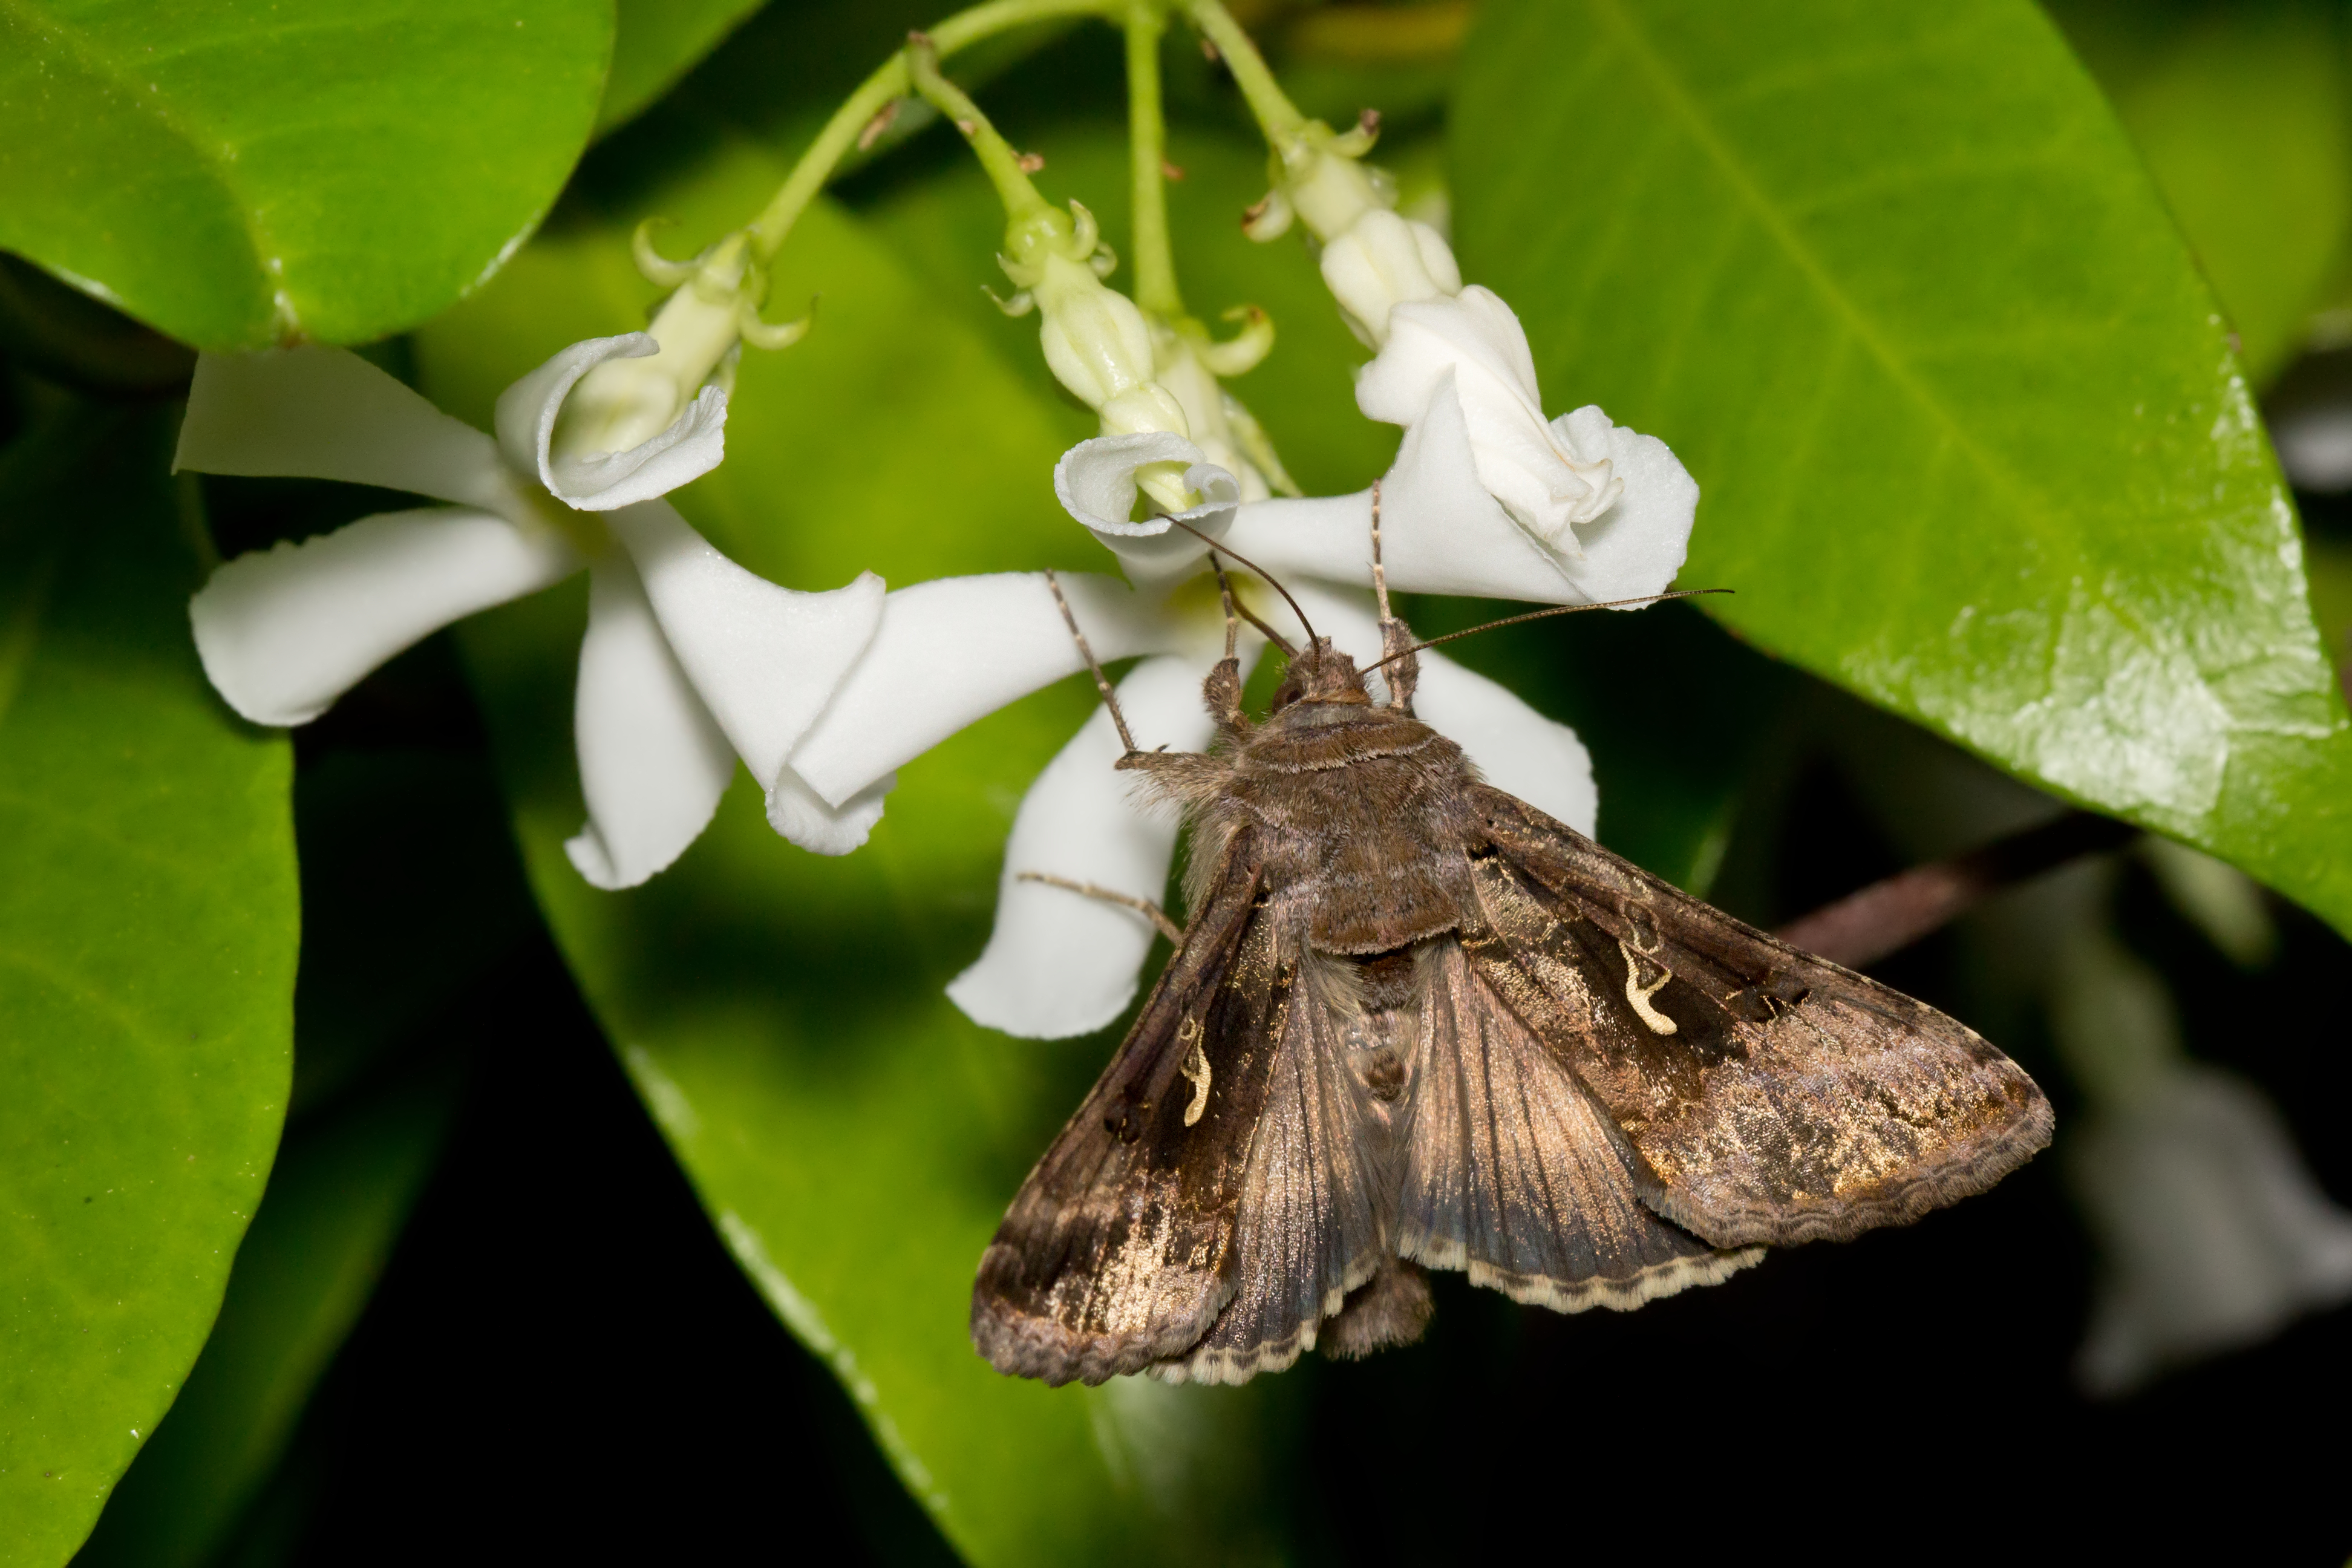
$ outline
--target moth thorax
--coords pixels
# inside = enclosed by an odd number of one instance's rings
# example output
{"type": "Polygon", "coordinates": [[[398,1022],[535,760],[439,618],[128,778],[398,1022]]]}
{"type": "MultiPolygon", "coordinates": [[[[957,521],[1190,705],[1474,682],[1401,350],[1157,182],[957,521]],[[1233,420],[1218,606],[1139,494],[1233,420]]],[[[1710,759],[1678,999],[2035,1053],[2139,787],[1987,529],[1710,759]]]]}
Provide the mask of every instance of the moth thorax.
{"type": "Polygon", "coordinates": [[[1328,637],[1317,638],[1311,648],[1295,657],[1272,699],[1271,710],[1277,711],[1296,702],[1341,702],[1369,704],[1370,699],[1363,679],[1350,656],[1335,648],[1328,637]]]}

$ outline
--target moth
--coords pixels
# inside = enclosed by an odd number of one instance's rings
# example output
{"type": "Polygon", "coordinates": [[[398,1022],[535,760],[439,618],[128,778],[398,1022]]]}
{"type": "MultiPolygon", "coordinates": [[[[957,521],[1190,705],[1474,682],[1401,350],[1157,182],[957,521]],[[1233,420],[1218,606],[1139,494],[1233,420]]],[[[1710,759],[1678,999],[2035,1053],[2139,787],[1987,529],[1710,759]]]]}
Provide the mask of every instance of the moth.
{"type": "Polygon", "coordinates": [[[2026,1072],[1963,1025],[1874,981],[1780,942],[1678,890],[1480,778],[1459,748],[1412,716],[1418,647],[1389,605],[1374,545],[1387,700],[1378,702],[1351,658],[1309,629],[1260,723],[1244,712],[1229,585],[1227,657],[1203,682],[1217,738],[1202,754],[1136,751],[1119,760],[1181,808],[1192,840],[1185,891],[1190,923],[1109,1067],[1023,1185],[980,1263],[970,1322],[974,1347],[1000,1371],[1057,1384],[1143,1372],[1175,1382],[1236,1383],[1290,1365],[1307,1349],[1352,1358],[1419,1339],[1433,1311],[1425,1268],[1465,1270],[1474,1283],[1561,1311],[1632,1308],[1754,1265],[1769,1247],[1857,1237],[1985,1190],[2048,1143],[2053,1111],[2026,1072]]]}

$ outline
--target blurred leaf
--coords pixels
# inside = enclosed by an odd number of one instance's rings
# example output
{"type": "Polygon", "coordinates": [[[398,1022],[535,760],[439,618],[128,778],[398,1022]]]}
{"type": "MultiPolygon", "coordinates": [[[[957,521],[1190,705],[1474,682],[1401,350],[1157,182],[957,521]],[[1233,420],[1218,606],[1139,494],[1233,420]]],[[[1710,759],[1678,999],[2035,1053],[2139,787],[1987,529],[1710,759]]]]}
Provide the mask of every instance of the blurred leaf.
{"type": "Polygon", "coordinates": [[[306,11],[300,25],[256,0],[185,0],[167,7],[57,0],[0,9],[0,247],[18,251],[171,335],[207,349],[256,348],[300,338],[357,343],[399,331],[435,314],[478,283],[536,224],[561,186],[591,127],[612,41],[612,0],[348,0],[306,11]]]}
{"type": "Polygon", "coordinates": [[[360,1318],[427,1176],[452,1115],[460,1079],[446,1062],[303,1125],[289,1137],[242,1247],[214,1331],[168,1417],[114,1493],[76,1568],[193,1568],[210,1560],[281,1458],[313,1390],[360,1318]]]}
{"type": "Polygon", "coordinates": [[[2321,296],[2352,227],[2352,117],[2347,117],[2346,47],[2340,8],[2298,0],[2239,0],[2196,5],[2151,4],[2147,0],[2066,0],[2050,9],[2113,100],[2236,330],[2251,380],[2265,384],[2294,351],[2306,316],[2321,296]]]}
{"type": "Polygon", "coordinates": [[[764,4],[764,0],[619,0],[611,66],[596,122],[597,133],[604,133],[640,113],[764,4]]]}
{"type": "MultiPolygon", "coordinates": [[[[1011,1194],[1107,1056],[1108,1037],[1042,1046],[979,1029],[950,1005],[940,989],[983,945],[1005,832],[1022,791],[1083,720],[1092,699],[1076,679],[1004,711],[908,767],[872,844],[844,860],[808,857],[767,829],[756,791],[740,780],[711,828],[679,864],[638,891],[604,895],[582,884],[560,848],[582,820],[568,723],[583,608],[576,585],[469,622],[464,636],[513,796],[531,879],[563,952],[725,1240],[779,1315],[842,1378],[898,1473],[960,1550],[982,1563],[1151,1558],[1227,1561],[1262,1555],[1263,1413],[1278,1391],[1179,1389],[1132,1379],[1096,1391],[1003,1379],[971,1352],[965,1331],[972,1269],[1011,1194]]],[[[678,498],[719,547],[777,582],[832,587],[869,565],[901,584],[944,573],[1102,563],[1049,491],[1053,460],[1091,418],[1050,401],[852,218],[820,203],[785,250],[776,305],[824,289],[817,331],[785,354],[747,353],[730,407],[728,464],[678,498]]],[[[632,209],[597,225],[578,211],[524,252],[484,296],[423,334],[418,365],[436,401],[478,419],[502,385],[564,341],[632,320],[648,293],[625,259],[632,209]]],[[[783,174],[778,160],[738,143],[717,142],[677,184],[644,193],[645,208],[677,214],[692,244],[752,211],[783,174]]],[[[1016,353],[1034,353],[1034,324],[986,321],[1016,353]]]]}
{"type": "Polygon", "coordinates": [[[1911,10],[1804,3],[1750,12],[1651,0],[1594,0],[1573,5],[1496,5],[1471,39],[1456,100],[1457,218],[1468,275],[1495,287],[1521,311],[1552,405],[1591,403],[1674,445],[1706,492],[1684,582],[1738,589],[1708,607],[1759,646],[1932,727],[2049,789],[2204,847],[2352,930],[2352,737],[2307,608],[2295,519],[2207,296],[2107,110],[2040,14],[2018,0],[1911,10]]]}
{"type": "Polygon", "coordinates": [[[297,987],[297,1058],[292,1105],[298,1118],[331,1100],[404,1037],[412,1043],[464,987],[485,972],[536,923],[520,879],[503,805],[485,758],[409,747],[331,750],[306,763],[295,787],[304,902],[304,950],[297,987]]]}
{"type": "Polygon", "coordinates": [[[188,637],[185,602],[200,574],[165,479],[168,422],[142,415],[98,416],[32,432],[0,458],[0,1563],[44,1566],[69,1558],[196,1357],[215,1314],[237,1242],[261,1194],[286,1106],[298,915],[286,742],[237,723],[205,686],[188,637]]]}

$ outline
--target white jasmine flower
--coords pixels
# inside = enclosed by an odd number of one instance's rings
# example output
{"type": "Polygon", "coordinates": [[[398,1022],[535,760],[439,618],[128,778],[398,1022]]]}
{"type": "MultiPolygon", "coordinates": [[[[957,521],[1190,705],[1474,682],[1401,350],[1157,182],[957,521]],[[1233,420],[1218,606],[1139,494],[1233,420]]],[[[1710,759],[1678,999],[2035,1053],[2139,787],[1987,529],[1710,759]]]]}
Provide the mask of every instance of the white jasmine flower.
{"type": "MultiPolygon", "coordinates": [[[[1024,872],[1055,876],[1148,901],[1163,897],[1178,827],[1173,816],[1131,798],[1132,776],[1112,771],[1119,748],[1106,712],[1098,712],[1041,774],[1020,806],[1008,847],[994,931],[982,957],[951,984],[950,994],[975,1020],[1019,1036],[1047,1038],[1088,1032],[1116,1018],[1132,997],[1153,931],[1141,912],[1022,877],[1024,872]]],[[[1084,664],[1043,574],[1011,574],[924,583],[889,595],[875,638],[790,759],[791,771],[834,809],[949,734],[1084,664]]],[[[1181,464],[1188,487],[1230,498],[1238,484],[1176,437],[1129,436],[1082,442],[1057,469],[1057,483],[1073,512],[1118,553],[1139,586],[1078,574],[1058,579],[1075,618],[1099,660],[1146,655],[1120,685],[1121,701],[1139,745],[1196,749],[1213,733],[1200,686],[1223,652],[1223,617],[1212,579],[1194,573],[1207,548],[1161,518],[1141,524],[1119,521],[1135,497],[1135,470],[1149,463],[1181,464]]],[[[1461,745],[1489,780],[1589,834],[1597,805],[1588,756],[1571,731],[1538,714],[1511,692],[1432,651],[1423,651],[1416,708],[1421,718],[1461,745]]],[[[1286,582],[1318,630],[1366,665],[1379,658],[1380,636],[1369,594],[1344,587],[1370,552],[1367,507],[1361,534],[1323,559],[1286,582]]],[[[1305,633],[1286,605],[1259,591],[1250,606],[1296,643],[1305,633]]],[[[1192,509],[1204,532],[1231,528],[1234,502],[1192,509]]],[[[1263,644],[1248,635],[1244,652],[1253,660],[1263,644]]]]}
{"type": "Polygon", "coordinates": [[[2094,931],[2062,952],[2052,1001],[2054,1031],[2092,1104],[2091,1116],[2071,1141],[2066,1168],[2102,1253],[2102,1277],[2076,1371],[2086,1388],[2101,1395],[2125,1393],[2168,1368],[2265,1339],[2297,1316],[2352,1299],[2352,1216],[2322,1194],[2305,1165],[2283,1119],[2260,1090],[2231,1075],[2192,1064],[2181,1048],[2178,1016],[2161,979],[2104,932],[2094,931]]]}
{"type": "MultiPolygon", "coordinates": [[[[795,794],[784,761],[874,632],[885,590],[870,574],[835,593],[799,594],[768,583],[725,559],[656,497],[715,467],[723,454],[724,391],[703,387],[667,426],[622,451],[561,455],[552,439],[568,392],[597,365],[658,353],[654,337],[641,332],[575,344],[509,389],[498,404],[497,440],[451,417],[356,354],[320,348],[200,359],[175,466],[205,472],[323,478],[408,491],[452,504],[370,516],[324,536],[245,555],[220,567],[190,604],[195,638],[208,678],[244,717],[272,726],[306,723],[381,663],[453,620],[592,570],[591,612],[577,689],[576,732],[588,823],[566,848],[583,877],[600,888],[633,887],[670,864],[706,826],[740,754],[772,798],[795,794]]],[[[794,837],[834,854],[856,847],[879,808],[878,796],[794,837]]]]}
{"type": "MultiPolygon", "coordinates": [[[[1350,327],[1378,355],[1357,374],[1358,405],[1370,418],[1403,426],[1408,434],[1386,484],[1399,533],[1416,532],[1450,557],[1467,552],[1449,592],[1497,594],[1569,603],[1637,597],[1664,590],[1682,563],[1699,490],[1664,442],[1616,426],[1592,405],[1546,420],[1528,342],[1514,311],[1488,289],[1465,286],[1452,249],[1433,226],[1399,216],[1386,177],[1358,161],[1371,145],[1371,121],[1342,134],[1311,121],[1276,140],[1279,181],[1265,214],[1296,214],[1321,243],[1320,269],[1350,327]],[[1517,533],[1528,548],[1513,549],[1505,530],[1517,533]]],[[[1276,512],[1234,538],[1237,549],[1282,552],[1275,535],[1299,529],[1340,534],[1363,531],[1353,514],[1315,520],[1276,504],[1276,512]]],[[[1253,237],[1269,238],[1289,222],[1253,224],[1253,237]]]]}

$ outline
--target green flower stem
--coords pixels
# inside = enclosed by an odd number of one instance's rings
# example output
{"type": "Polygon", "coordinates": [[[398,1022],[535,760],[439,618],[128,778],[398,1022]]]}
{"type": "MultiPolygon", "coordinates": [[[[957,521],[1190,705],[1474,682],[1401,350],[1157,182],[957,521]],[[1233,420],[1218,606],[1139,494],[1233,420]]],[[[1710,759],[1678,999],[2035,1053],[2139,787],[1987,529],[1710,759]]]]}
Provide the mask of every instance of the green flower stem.
{"type": "Polygon", "coordinates": [[[1184,314],[1171,247],[1165,192],[1166,132],[1162,103],[1160,49],[1165,28],[1164,10],[1150,0],[1132,0],[1124,20],[1130,126],[1131,194],[1135,274],[1134,297],[1139,307],[1168,321],[1179,321],[1184,314]]]}
{"type": "Polygon", "coordinates": [[[914,90],[952,121],[972,149],[998,193],[1010,222],[1015,223],[1049,208],[1021,165],[1021,159],[968,94],[940,73],[936,40],[920,34],[912,36],[904,55],[914,90]]]}
{"type": "Polygon", "coordinates": [[[1219,0],[1181,0],[1195,26],[1218,48],[1267,139],[1276,142],[1298,132],[1307,120],[1281,89],[1261,54],[1244,31],[1219,0]]]}
{"type": "MultiPolygon", "coordinates": [[[[754,250],[761,263],[772,260],[797,219],[876,117],[913,89],[907,54],[901,51],[878,68],[835,111],[763,211],[748,227],[754,250]]],[[[942,58],[985,38],[1018,26],[1072,16],[1097,16],[1115,20],[1124,10],[1118,0],[993,0],[951,16],[927,32],[936,55],[942,58]]]]}

